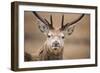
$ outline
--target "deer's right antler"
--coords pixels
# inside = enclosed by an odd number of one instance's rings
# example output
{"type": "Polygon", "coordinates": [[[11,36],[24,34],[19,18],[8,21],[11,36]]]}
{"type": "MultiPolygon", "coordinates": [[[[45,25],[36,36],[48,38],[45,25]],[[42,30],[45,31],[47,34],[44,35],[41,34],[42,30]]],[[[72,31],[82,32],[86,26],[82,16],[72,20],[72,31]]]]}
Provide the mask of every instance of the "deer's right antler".
{"type": "Polygon", "coordinates": [[[31,12],[42,22],[46,25],[49,26],[49,29],[55,29],[53,28],[52,15],[50,15],[50,21],[51,23],[48,22],[47,19],[44,19],[38,15],[35,11],[31,12]]]}

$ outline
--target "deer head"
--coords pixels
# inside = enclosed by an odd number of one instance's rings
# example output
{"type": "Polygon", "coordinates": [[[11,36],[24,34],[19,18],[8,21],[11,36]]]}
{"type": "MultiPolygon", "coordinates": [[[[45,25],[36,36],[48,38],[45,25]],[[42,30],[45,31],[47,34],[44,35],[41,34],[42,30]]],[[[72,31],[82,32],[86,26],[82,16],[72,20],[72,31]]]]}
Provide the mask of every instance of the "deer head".
{"type": "Polygon", "coordinates": [[[64,44],[65,34],[70,35],[71,35],[74,30],[75,26],[75,22],[76,23],[82,19],[84,15],[85,14],[83,14],[75,20],[69,23],[64,24],[64,15],[62,15],[62,18],[61,27],[57,29],[54,29],[53,24],[52,15],[50,15],[50,21],[49,23],[46,19],[39,16],[38,13],[34,12],[33,13],[37,18],[39,22],[39,25],[38,23],[40,31],[46,35],[47,37],[46,44],[47,42],[48,47],[54,50],[56,50],[60,48],[63,48],[64,44]]]}

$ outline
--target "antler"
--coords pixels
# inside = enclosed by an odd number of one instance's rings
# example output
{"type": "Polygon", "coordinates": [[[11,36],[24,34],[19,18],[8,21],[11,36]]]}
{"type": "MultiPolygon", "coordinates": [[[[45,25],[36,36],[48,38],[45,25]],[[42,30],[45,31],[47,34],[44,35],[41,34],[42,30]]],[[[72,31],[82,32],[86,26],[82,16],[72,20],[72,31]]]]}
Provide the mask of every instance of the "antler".
{"type": "Polygon", "coordinates": [[[64,23],[64,14],[62,17],[62,21],[60,30],[64,30],[65,28],[70,26],[76,23],[81,20],[84,16],[86,14],[83,14],[75,20],[69,23],[64,24],[66,25],[62,24],[64,23]]]}
{"type": "Polygon", "coordinates": [[[48,22],[47,19],[44,18],[44,19],[37,14],[37,13],[33,11],[32,13],[42,22],[46,25],[49,26],[49,29],[54,29],[53,26],[52,19],[52,15],[50,15],[50,21],[51,23],[48,22]]]}

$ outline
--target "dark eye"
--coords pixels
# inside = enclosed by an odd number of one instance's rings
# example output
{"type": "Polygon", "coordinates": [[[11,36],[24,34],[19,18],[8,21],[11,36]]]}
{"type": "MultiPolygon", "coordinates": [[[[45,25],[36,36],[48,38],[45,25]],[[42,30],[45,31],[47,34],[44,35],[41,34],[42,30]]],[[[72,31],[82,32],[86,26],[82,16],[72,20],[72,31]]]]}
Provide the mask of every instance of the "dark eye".
{"type": "Polygon", "coordinates": [[[64,36],[62,36],[62,39],[64,39],[64,36]]]}
{"type": "Polygon", "coordinates": [[[49,38],[52,36],[48,35],[48,39],[49,38]]]}

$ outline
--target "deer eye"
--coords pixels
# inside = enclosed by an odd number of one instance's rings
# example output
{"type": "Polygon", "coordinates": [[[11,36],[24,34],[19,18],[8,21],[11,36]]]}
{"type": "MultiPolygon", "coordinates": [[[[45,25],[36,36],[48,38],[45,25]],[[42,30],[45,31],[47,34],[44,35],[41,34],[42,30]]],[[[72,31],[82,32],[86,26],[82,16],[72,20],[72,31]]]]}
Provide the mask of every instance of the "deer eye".
{"type": "Polygon", "coordinates": [[[48,35],[48,38],[52,37],[50,36],[52,35],[48,35]]]}
{"type": "Polygon", "coordinates": [[[64,36],[62,36],[62,39],[64,39],[64,36]]]}

